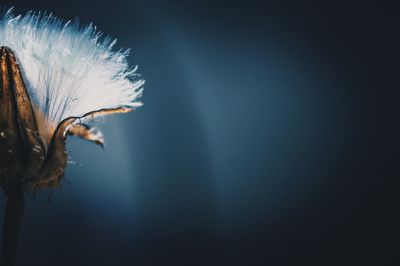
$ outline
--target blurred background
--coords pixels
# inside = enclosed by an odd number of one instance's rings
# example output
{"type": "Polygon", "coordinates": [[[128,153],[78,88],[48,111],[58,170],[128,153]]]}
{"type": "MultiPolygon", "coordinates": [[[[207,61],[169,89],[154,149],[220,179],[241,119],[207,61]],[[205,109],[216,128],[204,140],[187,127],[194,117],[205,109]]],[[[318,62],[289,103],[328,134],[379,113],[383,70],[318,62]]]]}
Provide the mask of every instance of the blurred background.
{"type": "MultiPolygon", "coordinates": [[[[384,187],[387,165],[396,163],[382,150],[386,140],[383,135],[386,90],[390,85],[387,78],[398,27],[394,9],[381,3],[321,1],[81,1],[0,1],[2,7],[14,6],[16,15],[30,10],[47,11],[66,20],[78,17],[82,24],[94,23],[105,34],[118,39],[117,48],[131,48],[130,61],[146,81],[142,107],[130,114],[110,117],[99,124],[106,137],[106,149],[72,138],[68,145],[72,161],[67,170],[67,181],[62,189],[28,197],[19,245],[18,265],[361,265],[393,265],[398,246],[392,244],[396,239],[391,226],[393,209],[399,202],[384,187]]],[[[0,199],[1,214],[6,200],[3,195],[0,199]]]]}

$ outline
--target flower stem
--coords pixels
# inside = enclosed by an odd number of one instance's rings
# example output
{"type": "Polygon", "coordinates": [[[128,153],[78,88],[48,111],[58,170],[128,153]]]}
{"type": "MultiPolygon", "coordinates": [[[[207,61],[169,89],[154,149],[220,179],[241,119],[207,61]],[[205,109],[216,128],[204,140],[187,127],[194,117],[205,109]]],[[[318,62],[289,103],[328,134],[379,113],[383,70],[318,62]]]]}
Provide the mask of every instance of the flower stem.
{"type": "Polygon", "coordinates": [[[22,184],[18,184],[8,191],[7,196],[7,200],[5,208],[4,220],[3,229],[2,248],[2,252],[0,262],[0,266],[11,266],[15,265],[17,250],[18,238],[23,216],[24,212],[24,196],[22,184]]]}

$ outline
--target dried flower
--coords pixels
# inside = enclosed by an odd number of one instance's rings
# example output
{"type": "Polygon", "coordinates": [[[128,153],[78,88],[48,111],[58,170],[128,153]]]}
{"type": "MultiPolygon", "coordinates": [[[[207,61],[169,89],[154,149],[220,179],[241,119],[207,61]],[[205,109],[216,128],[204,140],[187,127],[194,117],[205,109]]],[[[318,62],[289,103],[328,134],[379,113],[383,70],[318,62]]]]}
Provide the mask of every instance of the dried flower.
{"type": "Polygon", "coordinates": [[[0,22],[0,185],[6,188],[21,183],[26,188],[34,189],[58,187],[65,171],[67,160],[65,141],[69,134],[103,145],[103,134],[88,125],[88,121],[96,117],[116,113],[128,112],[142,105],[136,100],[141,96],[144,82],[128,65],[127,60],[128,51],[112,51],[115,42],[97,32],[93,25],[83,28],[71,22],[64,24],[54,16],[30,12],[23,16],[15,16],[9,10],[0,22]]]}

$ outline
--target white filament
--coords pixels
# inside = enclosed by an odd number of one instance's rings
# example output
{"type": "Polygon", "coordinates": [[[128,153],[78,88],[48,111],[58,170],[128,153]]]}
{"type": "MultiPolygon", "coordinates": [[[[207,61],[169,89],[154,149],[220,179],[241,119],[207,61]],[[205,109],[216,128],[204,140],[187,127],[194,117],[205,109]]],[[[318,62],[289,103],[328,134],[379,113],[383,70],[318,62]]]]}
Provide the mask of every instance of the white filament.
{"type": "Polygon", "coordinates": [[[65,23],[52,15],[30,12],[25,15],[14,16],[10,9],[0,20],[0,46],[7,46],[14,50],[22,69],[30,97],[44,114],[47,122],[56,125],[66,118],[73,116],[81,116],[89,112],[104,109],[123,107],[134,109],[142,104],[136,100],[141,96],[144,82],[135,72],[136,69],[130,69],[127,61],[128,51],[112,51],[115,42],[107,37],[103,38],[94,26],[81,27],[76,23],[69,22],[65,23]]]}

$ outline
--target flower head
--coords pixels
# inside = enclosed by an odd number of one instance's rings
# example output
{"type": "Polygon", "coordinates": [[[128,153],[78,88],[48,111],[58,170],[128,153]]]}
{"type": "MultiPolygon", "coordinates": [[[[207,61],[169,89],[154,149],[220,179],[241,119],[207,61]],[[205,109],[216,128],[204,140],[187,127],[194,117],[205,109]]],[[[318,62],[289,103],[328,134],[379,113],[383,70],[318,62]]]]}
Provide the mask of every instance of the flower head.
{"type": "Polygon", "coordinates": [[[142,105],[137,100],[141,96],[144,82],[128,65],[127,60],[128,51],[113,51],[114,41],[101,35],[94,26],[81,27],[76,23],[64,23],[52,15],[29,12],[28,14],[15,16],[9,10],[0,22],[0,183],[5,187],[16,182],[24,182],[31,188],[57,187],[64,173],[66,165],[65,140],[68,135],[75,135],[98,144],[104,143],[102,133],[87,125],[87,121],[99,116],[130,111],[142,105]]]}

